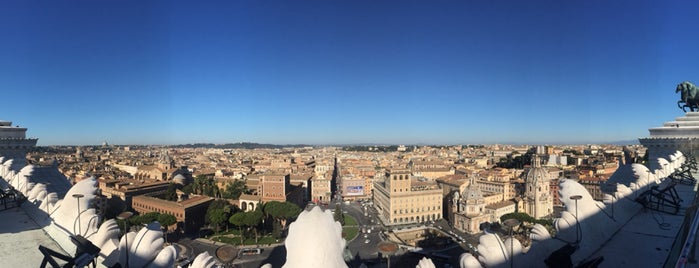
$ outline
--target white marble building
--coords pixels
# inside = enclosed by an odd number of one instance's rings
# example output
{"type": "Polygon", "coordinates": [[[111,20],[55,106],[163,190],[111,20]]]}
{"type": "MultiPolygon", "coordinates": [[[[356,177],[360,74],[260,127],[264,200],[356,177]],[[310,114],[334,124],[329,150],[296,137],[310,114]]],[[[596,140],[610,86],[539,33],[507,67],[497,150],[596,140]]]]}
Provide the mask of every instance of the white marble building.
{"type": "Polygon", "coordinates": [[[648,157],[651,170],[660,168],[658,161],[659,158],[667,158],[676,151],[680,151],[686,154],[690,154],[695,156],[699,155],[699,112],[687,112],[684,116],[678,117],[673,121],[664,122],[663,126],[649,129],[650,136],[645,138],[638,138],[641,144],[648,148],[648,157]]]}

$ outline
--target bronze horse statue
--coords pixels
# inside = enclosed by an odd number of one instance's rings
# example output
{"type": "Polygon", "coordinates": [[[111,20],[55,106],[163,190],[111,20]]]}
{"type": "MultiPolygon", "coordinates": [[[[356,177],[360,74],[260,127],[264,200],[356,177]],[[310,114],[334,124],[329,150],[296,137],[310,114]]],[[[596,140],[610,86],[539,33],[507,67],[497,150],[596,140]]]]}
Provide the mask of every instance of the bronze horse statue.
{"type": "Polygon", "coordinates": [[[699,111],[699,88],[689,81],[685,81],[677,85],[675,93],[681,92],[681,99],[677,103],[679,108],[686,112],[686,108],[689,108],[691,112],[699,111]]]}

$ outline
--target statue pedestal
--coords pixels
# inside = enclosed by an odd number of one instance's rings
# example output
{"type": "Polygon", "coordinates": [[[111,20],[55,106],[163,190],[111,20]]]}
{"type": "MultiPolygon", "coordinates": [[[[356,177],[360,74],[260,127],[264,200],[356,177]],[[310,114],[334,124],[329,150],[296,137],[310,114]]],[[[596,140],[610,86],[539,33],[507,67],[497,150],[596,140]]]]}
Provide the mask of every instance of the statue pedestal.
{"type": "Polygon", "coordinates": [[[668,156],[678,150],[686,154],[691,154],[699,158],[699,112],[687,112],[684,116],[676,118],[674,121],[665,122],[662,127],[649,128],[650,137],[644,138],[638,138],[641,144],[648,148],[649,161],[651,170],[659,168],[657,158],[668,158],[668,156]]]}

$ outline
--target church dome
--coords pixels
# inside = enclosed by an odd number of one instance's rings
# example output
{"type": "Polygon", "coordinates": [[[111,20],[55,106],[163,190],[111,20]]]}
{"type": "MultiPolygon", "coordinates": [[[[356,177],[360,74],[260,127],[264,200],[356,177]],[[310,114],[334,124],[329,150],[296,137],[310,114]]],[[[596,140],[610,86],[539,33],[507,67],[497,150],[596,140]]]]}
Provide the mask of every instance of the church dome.
{"type": "Polygon", "coordinates": [[[173,177],[173,182],[177,184],[184,185],[188,184],[188,180],[185,176],[181,174],[177,174],[177,175],[173,177]]]}
{"type": "Polygon", "coordinates": [[[480,189],[473,178],[472,178],[467,188],[463,191],[462,196],[463,200],[472,200],[483,199],[483,195],[480,189]]]}
{"type": "Polygon", "coordinates": [[[535,154],[532,158],[532,166],[530,170],[528,172],[526,178],[526,183],[534,185],[541,181],[546,182],[550,180],[548,170],[543,167],[541,167],[540,162],[540,158],[536,155],[535,154]]]}

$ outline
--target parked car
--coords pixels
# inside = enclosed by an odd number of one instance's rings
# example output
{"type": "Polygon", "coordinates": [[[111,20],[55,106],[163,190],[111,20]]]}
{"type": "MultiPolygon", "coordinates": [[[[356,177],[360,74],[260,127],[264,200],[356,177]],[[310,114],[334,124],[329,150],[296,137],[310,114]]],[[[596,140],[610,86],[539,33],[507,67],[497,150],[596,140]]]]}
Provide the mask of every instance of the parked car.
{"type": "Polygon", "coordinates": [[[261,254],[262,250],[263,249],[257,248],[245,248],[240,251],[240,253],[241,255],[246,256],[256,255],[261,254]]]}

